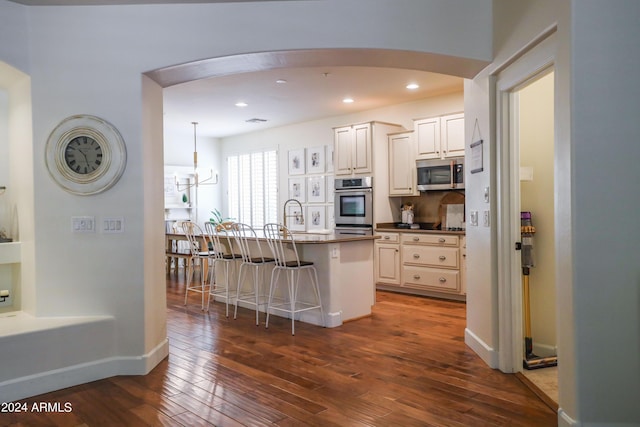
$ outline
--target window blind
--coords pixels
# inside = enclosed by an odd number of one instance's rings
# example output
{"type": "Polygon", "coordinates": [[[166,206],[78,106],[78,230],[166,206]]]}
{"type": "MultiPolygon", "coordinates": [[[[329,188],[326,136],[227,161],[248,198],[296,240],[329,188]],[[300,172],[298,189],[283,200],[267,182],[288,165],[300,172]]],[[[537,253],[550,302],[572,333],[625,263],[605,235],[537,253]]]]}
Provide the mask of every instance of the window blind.
{"type": "Polygon", "coordinates": [[[277,188],[277,154],[275,150],[232,156],[228,157],[228,180],[229,184],[228,195],[229,216],[236,221],[248,224],[255,228],[262,228],[266,223],[277,222],[277,205],[278,201],[277,188]]]}

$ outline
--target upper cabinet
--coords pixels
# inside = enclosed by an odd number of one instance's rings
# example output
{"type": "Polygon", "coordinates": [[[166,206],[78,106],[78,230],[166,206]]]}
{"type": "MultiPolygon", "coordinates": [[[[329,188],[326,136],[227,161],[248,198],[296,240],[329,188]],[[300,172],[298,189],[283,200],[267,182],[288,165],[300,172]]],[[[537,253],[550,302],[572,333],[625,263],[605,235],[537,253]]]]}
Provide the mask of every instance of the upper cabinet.
{"type": "Polygon", "coordinates": [[[464,156],[464,113],[459,113],[438,117],[414,120],[415,138],[415,143],[417,151],[417,159],[426,159],[455,157],[464,156]]]}
{"type": "Polygon", "coordinates": [[[416,185],[416,165],[415,160],[416,158],[414,140],[414,131],[403,131],[405,132],[391,133],[388,136],[389,176],[389,196],[401,196],[405,195],[410,196],[419,195],[416,185]]]}
{"type": "Polygon", "coordinates": [[[371,122],[362,124],[340,127],[334,129],[335,135],[335,148],[334,153],[335,175],[344,175],[372,173],[372,131],[371,122]]]}

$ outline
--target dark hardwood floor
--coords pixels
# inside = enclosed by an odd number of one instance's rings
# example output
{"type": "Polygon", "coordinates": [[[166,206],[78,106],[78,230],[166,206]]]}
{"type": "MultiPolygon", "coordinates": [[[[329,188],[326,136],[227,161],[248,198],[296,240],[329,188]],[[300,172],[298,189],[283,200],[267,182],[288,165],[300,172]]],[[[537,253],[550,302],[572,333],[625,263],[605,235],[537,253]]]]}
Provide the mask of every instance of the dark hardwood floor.
{"type": "Polygon", "coordinates": [[[168,331],[171,354],[146,376],[118,376],[20,401],[30,406],[35,402],[70,403],[72,411],[68,413],[0,413],[0,426],[302,426],[556,426],[557,415],[515,377],[489,368],[464,344],[465,304],[378,291],[373,315],[330,330],[297,322],[295,336],[290,335],[290,322],[274,316],[269,329],[254,326],[254,312],[241,308],[237,320],[224,317],[224,304],[214,303],[208,313],[201,312],[198,297],[194,294],[186,307],[182,304],[184,288],[183,275],[171,274],[167,279],[168,331]]]}

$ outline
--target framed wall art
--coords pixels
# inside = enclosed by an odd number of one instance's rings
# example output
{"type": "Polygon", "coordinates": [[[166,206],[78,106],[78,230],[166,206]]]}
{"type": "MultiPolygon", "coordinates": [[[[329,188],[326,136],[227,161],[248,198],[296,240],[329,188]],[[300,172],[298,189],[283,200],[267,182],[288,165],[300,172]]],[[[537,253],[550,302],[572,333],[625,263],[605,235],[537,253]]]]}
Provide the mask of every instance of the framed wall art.
{"type": "Polygon", "coordinates": [[[334,149],[333,145],[327,145],[326,148],[326,170],[329,174],[330,173],[334,171],[334,149]]]}
{"type": "Polygon", "coordinates": [[[287,226],[290,230],[295,231],[305,231],[305,225],[304,208],[302,208],[296,204],[287,206],[286,216],[287,214],[287,226]]]}
{"type": "Polygon", "coordinates": [[[307,231],[316,230],[324,230],[326,227],[326,218],[325,214],[326,208],[325,206],[307,206],[307,231]]]}
{"type": "Polygon", "coordinates": [[[307,148],[306,152],[307,168],[307,174],[325,173],[325,148],[326,147],[322,146],[307,148]]]}
{"type": "Polygon", "coordinates": [[[326,224],[328,229],[332,229],[335,228],[335,222],[334,205],[328,205],[327,207],[327,211],[326,224]]]}
{"type": "Polygon", "coordinates": [[[301,177],[299,178],[289,178],[289,188],[288,199],[295,199],[302,203],[306,202],[306,192],[305,179],[301,177]]]}
{"type": "Polygon", "coordinates": [[[479,140],[474,142],[470,145],[471,151],[471,163],[470,172],[473,174],[483,171],[483,140],[479,140]]]}
{"type": "Polygon", "coordinates": [[[325,176],[320,176],[318,177],[307,177],[307,201],[310,203],[325,203],[325,176]]]}
{"type": "Polygon", "coordinates": [[[289,150],[288,155],[288,169],[289,175],[301,175],[305,174],[305,149],[297,149],[295,150],[289,150]]]}

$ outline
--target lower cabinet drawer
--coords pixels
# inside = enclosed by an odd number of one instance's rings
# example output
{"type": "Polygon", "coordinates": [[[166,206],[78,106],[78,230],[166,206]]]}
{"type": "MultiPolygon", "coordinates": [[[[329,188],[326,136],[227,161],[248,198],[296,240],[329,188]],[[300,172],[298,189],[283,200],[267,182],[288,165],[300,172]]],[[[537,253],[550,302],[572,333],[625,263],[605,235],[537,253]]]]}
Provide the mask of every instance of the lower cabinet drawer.
{"type": "Polygon", "coordinates": [[[453,292],[460,292],[460,284],[459,271],[455,270],[449,270],[421,267],[403,266],[403,286],[410,288],[435,290],[453,292]]]}
{"type": "Polygon", "coordinates": [[[448,248],[428,246],[408,245],[403,245],[402,252],[402,259],[404,264],[414,264],[427,265],[435,267],[448,268],[459,268],[459,248],[448,248]]]}

